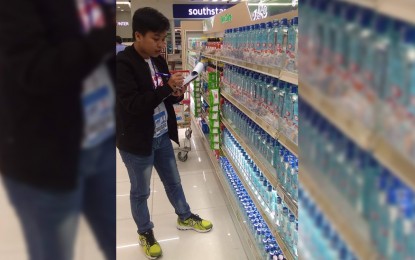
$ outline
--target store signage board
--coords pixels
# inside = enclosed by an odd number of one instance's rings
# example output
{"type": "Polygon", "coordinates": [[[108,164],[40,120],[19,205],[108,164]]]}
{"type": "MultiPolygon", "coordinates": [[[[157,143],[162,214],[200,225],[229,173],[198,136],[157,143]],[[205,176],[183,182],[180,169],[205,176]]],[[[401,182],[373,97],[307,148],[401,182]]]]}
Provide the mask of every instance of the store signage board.
{"type": "Polygon", "coordinates": [[[221,18],[221,22],[222,24],[225,23],[233,21],[232,20],[232,16],[233,18],[232,14],[224,14],[226,15],[222,15],[221,18]]]}
{"type": "Polygon", "coordinates": [[[203,20],[203,31],[209,33],[222,32],[226,29],[238,27],[246,25],[251,23],[250,13],[247,6],[246,2],[241,2],[217,15],[208,19],[203,20]]]}
{"type": "Polygon", "coordinates": [[[199,19],[208,18],[216,15],[224,11],[233,6],[235,5],[233,4],[228,4],[216,5],[208,4],[210,5],[202,4],[173,4],[173,18],[176,19],[199,19]]]}
{"type": "Polygon", "coordinates": [[[297,10],[298,6],[298,0],[271,0],[264,2],[265,1],[256,2],[256,3],[248,1],[248,7],[251,14],[252,21],[257,20],[264,19],[268,17],[289,12],[292,11],[297,10]]]}
{"type": "Polygon", "coordinates": [[[127,22],[123,22],[121,21],[122,22],[117,22],[117,25],[120,26],[129,26],[129,22],[125,21],[127,22]]]}

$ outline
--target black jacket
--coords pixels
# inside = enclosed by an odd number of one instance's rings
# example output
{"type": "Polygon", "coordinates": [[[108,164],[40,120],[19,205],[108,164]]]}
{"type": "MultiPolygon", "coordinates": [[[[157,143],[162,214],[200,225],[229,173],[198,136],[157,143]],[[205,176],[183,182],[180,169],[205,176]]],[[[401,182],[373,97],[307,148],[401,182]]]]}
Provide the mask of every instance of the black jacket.
{"type": "MultiPolygon", "coordinates": [[[[87,35],[83,35],[78,11],[73,0],[67,1],[41,0],[19,0],[10,2],[0,8],[0,173],[28,184],[51,190],[71,190],[77,186],[78,160],[83,128],[81,97],[83,79],[93,71],[109,53],[114,52],[115,26],[111,24],[103,29],[95,29],[87,35]]],[[[105,7],[108,21],[112,21],[111,12],[112,7],[105,7]]]]}
{"type": "MultiPolygon", "coordinates": [[[[151,154],[152,144],[154,132],[154,120],[153,118],[154,110],[160,103],[164,101],[168,116],[168,131],[170,139],[179,144],[176,116],[174,111],[173,104],[182,100],[184,96],[178,97],[171,96],[172,90],[165,80],[163,86],[154,90],[151,72],[148,64],[137,52],[133,46],[128,46],[125,50],[117,55],[116,70],[116,105],[117,147],[121,150],[138,155],[147,156],[151,154]]],[[[160,56],[156,58],[151,58],[153,63],[159,72],[165,73],[169,73],[168,67],[166,61],[160,56]]]]}

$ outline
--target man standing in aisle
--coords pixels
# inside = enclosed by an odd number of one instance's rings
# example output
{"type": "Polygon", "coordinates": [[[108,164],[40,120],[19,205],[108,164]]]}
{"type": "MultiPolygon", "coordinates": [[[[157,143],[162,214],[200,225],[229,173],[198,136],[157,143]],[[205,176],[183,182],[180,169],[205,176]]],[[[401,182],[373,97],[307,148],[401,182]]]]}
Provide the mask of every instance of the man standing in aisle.
{"type": "Polygon", "coordinates": [[[178,129],[173,104],[182,101],[186,86],[182,87],[183,77],[179,72],[170,76],[165,75],[169,73],[167,63],[160,55],[166,44],[165,41],[170,25],[168,20],[163,14],[152,8],[147,7],[136,10],[133,17],[133,36],[136,42],[117,55],[116,97],[117,101],[116,110],[117,146],[128,171],[131,185],[130,199],[132,214],[138,228],[139,240],[147,257],[153,259],[162,255],[162,250],[154,237],[153,230],[154,225],[151,221],[147,203],[150,193],[150,182],[153,165],[157,171],[164,186],[168,197],[178,216],[177,223],[177,228],[181,230],[191,229],[200,232],[209,232],[212,228],[212,223],[199,217],[191,212],[183,191],[171,140],[178,142],[178,129]]]}
{"type": "Polygon", "coordinates": [[[0,8],[0,123],[0,170],[6,191],[20,221],[25,238],[29,260],[73,260],[74,245],[80,213],[84,214],[106,258],[112,260],[116,258],[115,251],[115,177],[116,173],[115,154],[115,102],[113,74],[115,70],[114,40],[115,32],[115,0],[75,0],[65,1],[43,0],[36,1],[22,0],[8,2],[0,8]]]}

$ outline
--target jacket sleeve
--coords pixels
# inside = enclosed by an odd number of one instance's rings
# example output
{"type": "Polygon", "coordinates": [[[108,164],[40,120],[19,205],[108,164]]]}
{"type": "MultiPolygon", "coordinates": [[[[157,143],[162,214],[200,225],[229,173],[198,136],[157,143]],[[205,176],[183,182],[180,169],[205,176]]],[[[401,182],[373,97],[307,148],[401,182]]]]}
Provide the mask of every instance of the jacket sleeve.
{"type": "Polygon", "coordinates": [[[172,90],[169,86],[165,85],[154,90],[146,86],[137,86],[138,83],[134,76],[133,67],[125,56],[117,55],[116,80],[116,92],[117,100],[129,113],[137,115],[138,114],[153,114],[155,108],[169,96],[172,92],[172,90]]]}
{"type": "MultiPolygon", "coordinates": [[[[19,1],[11,1],[0,9],[0,40],[4,57],[4,62],[13,67],[18,86],[28,93],[35,95],[49,95],[74,88],[102,62],[107,55],[113,54],[114,50],[113,36],[115,26],[108,21],[107,26],[101,29],[93,29],[87,36],[81,33],[67,37],[67,39],[56,43],[50,40],[49,33],[53,25],[45,26],[48,22],[53,23],[47,20],[47,11],[40,12],[45,8],[37,6],[39,1],[21,0],[19,1]]],[[[73,10],[77,20],[78,15],[74,6],[70,6],[68,0],[61,3],[70,9],[68,13],[73,10]]],[[[80,27],[74,18],[72,25],[68,20],[67,26],[80,27]]],[[[65,30],[65,28],[56,27],[52,30],[65,30]]]]}

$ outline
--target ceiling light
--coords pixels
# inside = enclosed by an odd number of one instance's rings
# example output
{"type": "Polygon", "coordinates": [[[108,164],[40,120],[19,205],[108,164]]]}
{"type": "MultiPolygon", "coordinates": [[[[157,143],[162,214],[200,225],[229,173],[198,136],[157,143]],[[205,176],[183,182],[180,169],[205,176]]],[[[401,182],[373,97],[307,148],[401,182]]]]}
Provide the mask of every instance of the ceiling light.
{"type": "Polygon", "coordinates": [[[117,8],[120,8],[118,5],[117,8]]]}
{"type": "Polygon", "coordinates": [[[124,9],[121,9],[121,11],[124,11],[124,9]]]}
{"type": "Polygon", "coordinates": [[[116,4],[118,5],[119,3],[119,5],[123,4],[124,5],[129,5],[127,6],[131,7],[131,3],[129,2],[124,1],[120,1],[118,2],[117,0],[116,4]]]}

